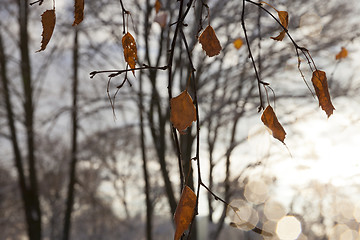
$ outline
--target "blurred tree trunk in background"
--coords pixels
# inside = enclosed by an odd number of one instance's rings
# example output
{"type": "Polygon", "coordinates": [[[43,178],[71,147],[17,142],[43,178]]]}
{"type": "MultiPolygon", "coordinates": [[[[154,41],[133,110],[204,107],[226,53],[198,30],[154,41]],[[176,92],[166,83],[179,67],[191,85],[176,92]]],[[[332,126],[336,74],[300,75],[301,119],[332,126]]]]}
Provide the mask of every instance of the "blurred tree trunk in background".
{"type": "Polygon", "coordinates": [[[37,177],[35,148],[34,141],[35,137],[34,124],[34,112],[35,112],[33,100],[33,86],[31,74],[31,66],[29,54],[28,23],[28,10],[29,2],[26,0],[18,0],[19,10],[19,25],[21,61],[21,74],[23,83],[24,105],[25,122],[24,122],[26,130],[27,146],[27,152],[29,175],[28,173],[29,180],[27,185],[26,194],[25,205],[26,217],[29,230],[28,231],[30,240],[40,240],[42,236],[42,228],[41,223],[42,216],[40,207],[38,186],[37,177]]]}
{"type": "Polygon", "coordinates": [[[2,37],[0,37],[0,49],[1,75],[4,92],[4,97],[6,108],[7,121],[10,132],[16,170],[18,175],[18,179],[21,196],[23,203],[27,228],[27,233],[30,240],[40,240],[42,236],[42,229],[41,222],[42,216],[40,207],[37,175],[35,147],[34,142],[35,137],[34,126],[34,115],[33,90],[33,86],[31,74],[31,66],[29,54],[28,23],[28,0],[17,1],[18,7],[19,35],[20,63],[21,79],[23,87],[23,112],[24,116],[23,123],[26,130],[26,149],[25,153],[21,153],[20,145],[18,139],[14,116],[13,106],[9,89],[9,79],[6,72],[6,61],[4,49],[2,41],[2,37]],[[27,164],[24,162],[27,158],[27,164]]]}
{"type": "Polygon", "coordinates": [[[73,208],[75,191],[76,175],[76,169],[78,158],[77,156],[78,152],[78,145],[77,141],[78,131],[78,83],[79,61],[79,52],[78,33],[78,29],[76,26],[74,30],[73,53],[73,64],[72,99],[72,109],[71,113],[72,131],[71,133],[72,137],[71,145],[72,149],[71,152],[70,169],[70,173],[68,187],[67,191],[66,208],[64,222],[63,236],[63,240],[67,240],[70,239],[71,231],[71,219],[73,208]]]}
{"type": "Polygon", "coordinates": [[[143,163],[143,173],[145,185],[144,187],[146,207],[146,239],[148,240],[152,240],[152,233],[153,223],[152,219],[153,211],[153,207],[150,192],[151,192],[151,188],[149,176],[148,164],[147,149],[145,141],[144,123],[144,119],[143,94],[142,79],[143,73],[140,73],[139,82],[139,92],[138,97],[139,95],[138,101],[140,120],[140,135],[141,151],[143,163]]]}

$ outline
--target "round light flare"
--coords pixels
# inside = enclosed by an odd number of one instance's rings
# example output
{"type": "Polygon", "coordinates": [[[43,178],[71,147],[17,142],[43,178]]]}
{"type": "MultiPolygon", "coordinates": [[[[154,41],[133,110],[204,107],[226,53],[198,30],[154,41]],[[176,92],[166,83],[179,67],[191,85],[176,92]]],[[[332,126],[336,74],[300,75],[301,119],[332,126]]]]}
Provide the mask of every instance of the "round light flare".
{"type": "Polygon", "coordinates": [[[264,206],[264,213],[267,219],[274,221],[277,221],[283,217],[287,214],[287,210],[285,208],[281,203],[275,201],[269,200],[271,201],[267,201],[264,206]]]}
{"type": "Polygon", "coordinates": [[[355,208],[352,202],[348,200],[343,200],[337,203],[338,216],[339,215],[348,220],[349,220],[353,219],[354,215],[355,208]]]}
{"type": "Polygon", "coordinates": [[[253,229],[257,224],[259,220],[259,218],[257,212],[250,205],[250,204],[243,200],[239,199],[238,199],[231,202],[227,209],[227,215],[229,218],[231,222],[230,221],[230,226],[238,228],[247,231],[253,229]]]}
{"type": "Polygon", "coordinates": [[[305,13],[305,14],[301,16],[299,26],[303,34],[309,37],[317,37],[320,35],[323,28],[323,24],[321,22],[321,17],[314,13],[305,13]]]}
{"type": "Polygon", "coordinates": [[[292,216],[285,216],[279,220],[277,224],[276,231],[276,232],[278,236],[281,240],[294,240],[298,238],[302,231],[301,224],[299,220],[296,217],[292,216]]]}
{"type": "Polygon", "coordinates": [[[348,229],[340,235],[340,240],[355,240],[359,239],[359,234],[354,230],[348,229]]]}
{"type": "Polygon", "coordinates": [[[266,201],[268,197],[268,193],[269,191],[268,186],[266,182],[262,180],[254,180],[256,181],[251,181],[246,184],[244,192],[244,195],[248,201],[253,203],[256,204],[260,204],[266,201]]]}
{"type": "Polygon", "coordinates": [[[359,235],[357,232],[349,228],[347,225],[343,224],[336,224],[331,230],[329,234],[329,240],[353,240],[358,239],[359,235]]]}

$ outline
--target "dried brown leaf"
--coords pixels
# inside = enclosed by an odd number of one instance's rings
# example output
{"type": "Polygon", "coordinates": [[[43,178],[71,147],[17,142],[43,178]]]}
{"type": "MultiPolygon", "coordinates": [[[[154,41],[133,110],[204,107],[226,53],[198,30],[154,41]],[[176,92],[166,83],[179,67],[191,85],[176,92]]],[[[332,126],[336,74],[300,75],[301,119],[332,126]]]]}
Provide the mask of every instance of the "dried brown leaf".
{"type": "Polygon", "coordinates": [[[209,57],[212,57],[219,54],[222,48],[218,39],[213,28],[209,25],[208,25],[204,31],[202,33],[199,38],[199,41],[202,46],[203,49],[209,57]]]}
{"type": "Polygon", "coordinates": [[[187,186],[185,186],[182,192],[181,197],[176,209],[174,217],[174,221],[175,223],[176,229],[174,237],[174,240],[178,240],[184,232],[189,226],[194,216],[195,209],[196,205],[196,194],[187,186]]]}
{"type": "Polygon", "coordinates": [[[347,49],[345,47],[341,47],[341,51],[337,54],[335,58],[336,58],[336,60],[340,59],[345,58],[347,57],[348,53],[347,49]]]}
{"type": "MultiPolygon", "coordinates": [[[[279,15],[280,22],[283,26],[283,28],[284,26],[287,30],[289,21],[288,18],[288,12],[284,11],[277,11],[278,13],[278,17],[279,15]]],[[[279,35],[275,37],[272,37],[270,38],[278,41],[282,41],[285,36],[286,33],[284,29],[279,33],[279,35]]]]}
{"type": "Polygon", "coordinates": [[[321,107],[326,113],[328,117],[333,114],[333,110],[335,110],[334,105],[333,107],[328,89],[328,87],[326,74],[324,71],[318,70],[314,70],[313,75],[311,80],[315,89],[315,91],[319,101],[319,104],[321,107]]]}
{"type": "Polygon", "coordinates": [[[53,10],[47,10],[41,15],[41,19],[43,30],[42,35],[41,48],[36,52],[39,52],[45,50],[47,45],[48,44],[50,40],[55,26],[56,20],[55,9],[51,9],[53,10]]]}
{"type": "Polygon", "coordinates": [[[75,0],[74,3],[74,19],[73,26],[80,24],[83,20],[84,14],[84,0],[75,0]]]}
{"type": "MultiPolygon", "coordinates": [[[[132,35],[128,32],[123,36],[122,41],[122,43],[124,51],[124,57],[126,62],[127,62],[131,69],[134,69],[135,67],[137,59],[137,49],[135,40],[132,35]]],[[[134,75],[134,70],[132,71],[134,75]]]]}
{"type": "Polygon", "coordinates": [[[181,134],[185,133],[184,131],[189,127],[191,126],[193,121],[196,121],[196,110],[191,97],[185,89],[179,96],[178,96],[171,99],[170,104],[171,105],[170,120],[173,125],[181,134]]]}
{"type": "Polygon", "coordinates": [[[282,126],[279,122],[277,118],[275,113],[274,113],[273,109],[269,104],[264,111],[261,117],[262,122],[269,128],[272,132],[273,137],[284,143],[284,141],[286,133],[282,126]]]}

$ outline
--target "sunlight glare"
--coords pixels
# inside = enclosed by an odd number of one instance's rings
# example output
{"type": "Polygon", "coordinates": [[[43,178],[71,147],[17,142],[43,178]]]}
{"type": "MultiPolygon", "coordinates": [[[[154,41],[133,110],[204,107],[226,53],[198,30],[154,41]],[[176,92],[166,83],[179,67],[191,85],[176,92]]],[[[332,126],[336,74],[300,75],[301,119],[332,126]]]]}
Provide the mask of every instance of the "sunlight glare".
{"type": "Polygon", "coordinates": [[[259,204],[265,202],[268,197],[268,186],[264,180],[254,180],[256,181],[251,181],[247,183],[245,187],[244,194],[247,200],[255,204],[259,204]]]}
{"type": "Polygon", "coordinates": [[[297,218],[293,216],[286,216],[279,220],[277,224],[276,232],[279,238],[283,240],[294,240],[298,238],[302,230],[301,228],[301,224],[297,218]]]}
{"type": "Polygon", "coordinates": [[[274,221],[276,221],[280,219],[286,215],[287,213],[287,212],[283,205],[278,202],[269,200],[271,201],[267,201],[264,206],[264,213],[267,219],[274,221]]]}
{"type": "Polygon", "coordinates": [[[250,230],[254,228],[257,224],[259,220],[259,218],[258,213],[254,210],[250,204],[245,201],[241,199],[237,199],[237,200],[232,201],[227,209],[227,215],[230,219],[231,223],[230,224],[231,226],[236,227],[243,230],[250,230]]]}

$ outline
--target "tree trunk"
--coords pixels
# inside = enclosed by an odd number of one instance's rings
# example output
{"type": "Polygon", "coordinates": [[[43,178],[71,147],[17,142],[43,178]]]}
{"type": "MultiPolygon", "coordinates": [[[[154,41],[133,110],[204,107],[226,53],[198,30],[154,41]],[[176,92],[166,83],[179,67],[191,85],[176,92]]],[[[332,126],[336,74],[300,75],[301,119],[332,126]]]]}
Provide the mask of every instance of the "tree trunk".
{"type": "Polygon", "coordinates": [[[74,198],[74,190],[76,179],[76,175],[77,153],[77,140],[78,118],[77,116],[78,108],[77,100],[78,96],[78,73],[79,65],[78,52],[79,54],[78,47],[78,31],[76,26],[75,28],[74,42],[73,53],[73,86],[72,91],[73,89],[72,95],[73,99],[72,106],[72,116],[71,114],[72,122],[72,147],[70,167],[70,177],[68,187],[66,210],[64,219],[63,240],[67,240],[70,239],[71,227],[71,217],[73,208],[74,198]]]}
{"type": "Polygon", "coordinates": [[[143,170],[145,185],[144,192],[145,190],[146,202],[146,239],[148,240],[152,240],[152,206],[150,194],[150,183],[148,174],[147,159],[146,152],[145,139],[144,128],[143,111],[142,80],[142,73],[140,73],[139,86],[140,87],[139,94],[139,103],[140,125],[140,138],[142,155],[143,165],[143,170]]]}
{"type": "Polygon", "coordinates": [[[25,115],[25,127],[26,131],[27,153],[29,173],[29,183],[27,187],[25,196],[25,209],[28,227],[28,232],[30,240],[40,240],[42,235],[41,222],[41,212],[39,199],[37,178],[35,153],[34,138],[35,138],[33,124],[34,116],[33,93],[31,74],[31,68],[28,44],[29,41],[28,36],[28,0],[18,0],[19,12],[19,23],[21,66],[21,70],[24,95],[24,102],[23,106],[25,115]]]}

